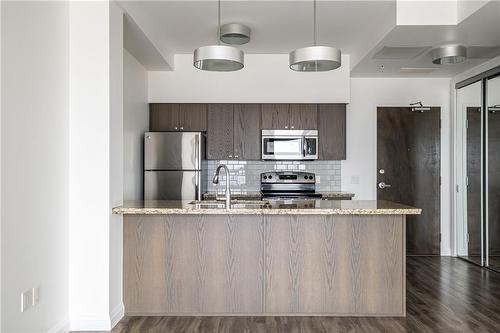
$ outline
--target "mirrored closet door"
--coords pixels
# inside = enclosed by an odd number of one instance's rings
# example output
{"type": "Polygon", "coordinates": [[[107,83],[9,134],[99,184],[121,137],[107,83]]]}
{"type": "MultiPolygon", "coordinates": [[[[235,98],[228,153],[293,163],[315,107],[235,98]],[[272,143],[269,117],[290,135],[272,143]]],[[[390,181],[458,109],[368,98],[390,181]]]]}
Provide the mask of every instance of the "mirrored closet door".
{"type": "Polygon", "coordinates": [[[458,203],[461,207],[456,226],[457,230],[457,252],[460,257],[474,263],[500,272],[500,67],[495,70],[479,76],[476,79],[457,84],[456,107],[456,122],[457,130],[455,134],[457,142],[456,151],[457,174],[464,178],[457,183],[458,203]]]}
{"type": "Polygon", "coordinates": [[[460,123],[464,124],[463,139],[462,151],[465,161],[464,170],[466,189],[466,196],[464,204],[465,223],[462,223],[461,228],[459,243],[459,255],[468,260],[480,265],[482,265],[484,257],[482,255],[482,229],[481,208],[482,204],[481,187],[482,166],[481,162],[482,152],[482,89],[481,80],[457,90],[457,110],[462,117],[460,123]]]}
{"type": "Polygon", "coordinates": [[[487,200],[488,204],[487,209],[487,258],[485,265],[496,270],[500,270],[500,76],[496,76],[488,79],[486,83],[487,115],[487,153],[487,200]]]}

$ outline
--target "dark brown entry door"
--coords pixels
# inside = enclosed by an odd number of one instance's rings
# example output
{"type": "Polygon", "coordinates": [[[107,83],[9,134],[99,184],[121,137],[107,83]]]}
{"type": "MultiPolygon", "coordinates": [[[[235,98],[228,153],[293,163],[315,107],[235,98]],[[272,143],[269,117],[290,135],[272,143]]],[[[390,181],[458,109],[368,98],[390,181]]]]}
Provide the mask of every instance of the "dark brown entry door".
{"type": "Polygon", "coordinates": [[[422,208],[422,215],[407,215],[406,238],[406,247],[408,255],[440,255],[440,107],[432,107],[430,111],[414,112],[409,107],[377,107],[377,199],[382,200],[387,200],[422,208]]]}

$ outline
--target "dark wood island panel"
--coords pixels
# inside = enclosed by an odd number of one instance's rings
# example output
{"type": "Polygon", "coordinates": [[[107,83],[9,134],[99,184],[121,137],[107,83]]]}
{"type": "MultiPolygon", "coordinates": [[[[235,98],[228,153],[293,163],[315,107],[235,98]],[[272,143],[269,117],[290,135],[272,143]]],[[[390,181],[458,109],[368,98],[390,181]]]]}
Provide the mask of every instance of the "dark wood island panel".
{"type": "Polygon", "coordinates": [[[326,315],[351,316],[405,316],[405,215],[397,215],[177,215],[124,215],[124,295],[125,311],[129,315],[326,315]]]}

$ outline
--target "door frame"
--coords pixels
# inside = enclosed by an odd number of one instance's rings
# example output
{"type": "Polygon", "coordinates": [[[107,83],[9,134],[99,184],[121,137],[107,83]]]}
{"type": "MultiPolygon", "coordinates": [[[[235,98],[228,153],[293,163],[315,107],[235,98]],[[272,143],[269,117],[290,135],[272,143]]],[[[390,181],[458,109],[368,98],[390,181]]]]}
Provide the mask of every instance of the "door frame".
{"type": "MultiPolygon", "coordinates": [[[[446,150],[443,145],[445,144],[443,137],[443,105],[431,105],[430,107],[439,108],[439,116],[440,126],[439,130],[440,148],[439,162],[440,170],[439,174],[440,178],[440,188],[439,213],[440,235],[440,256],[450,256],[450,250],[453,251],[453,243],[452,241],[449,247],[443,246],[443,236],[447,235],[448,237],[452,238],[453,230],[449,230],[449,235],[446,229],[444,230],[445,225],[442,221],[446,221],[448,210],[445,211],[446,207],[443,203],[447,197],[445,192],[446,188],[447,176],[443,167],[443,163],[446,150]]],[[[377,191],[378,187],[378,150],[377,146],[378,142],[378,108],[411,108],[411,105],[377,105],[375,109],[375,134],[374,147],[375,145],[374,164],[375,167],[374,174],[375,189],[374,187],[375,197],[378,199],[377,191]]],[[[451,196],[447,201],[451,201],[451,196]]],[[[450,227],[452,227],[452,223],[450,221],[450,227]]]]}

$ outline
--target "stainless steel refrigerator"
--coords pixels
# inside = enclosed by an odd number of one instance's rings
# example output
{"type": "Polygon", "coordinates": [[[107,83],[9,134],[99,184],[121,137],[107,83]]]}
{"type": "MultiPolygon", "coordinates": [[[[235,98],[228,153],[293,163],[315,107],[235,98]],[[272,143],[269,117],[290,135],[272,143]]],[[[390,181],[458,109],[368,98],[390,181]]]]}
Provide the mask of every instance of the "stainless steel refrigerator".
{"type": "Polygon", "coordinates": [[[202,162],[205,158],[205,134],[202,132],[146,132],[144,140],[144,200],[177,200],[181,199],[192,200],[201,200],[201,196],[206,186],[202,170],[202,162]]]}

